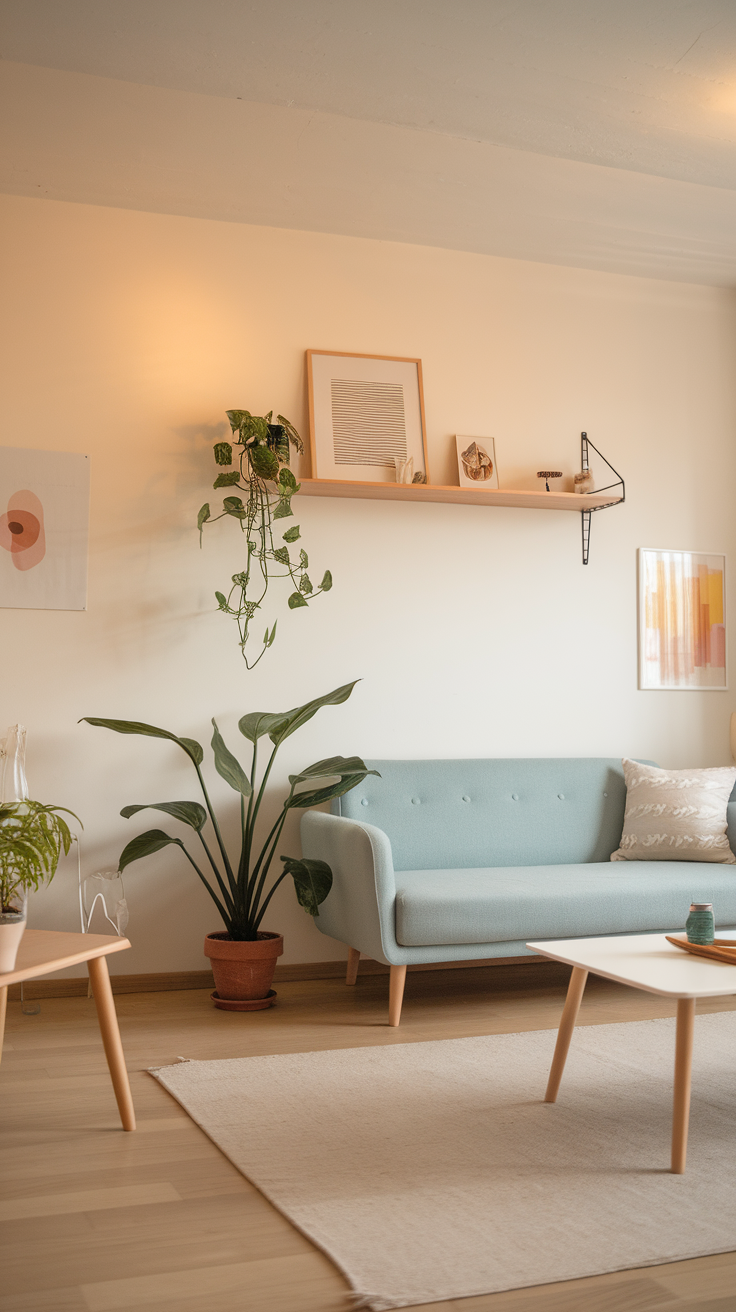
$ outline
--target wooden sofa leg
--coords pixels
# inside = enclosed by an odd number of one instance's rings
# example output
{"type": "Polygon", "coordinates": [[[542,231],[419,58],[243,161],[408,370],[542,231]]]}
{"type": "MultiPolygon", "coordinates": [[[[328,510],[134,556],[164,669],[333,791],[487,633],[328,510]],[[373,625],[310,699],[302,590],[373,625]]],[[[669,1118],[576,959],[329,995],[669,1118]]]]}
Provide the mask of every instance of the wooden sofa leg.
{"type": "Polygon", "coordinates": [[[360,956],[360,951],[350,947],[348,950],[348,956],[346,978],[346,985],[355,985],[357,979],[360,956]]]}
{"type": "Polygon", "coordinates": [[[400,1022],[407,967],[406,965],[390,965],[389,1003],[389,1025],[396,1028],[400,1022]]]}

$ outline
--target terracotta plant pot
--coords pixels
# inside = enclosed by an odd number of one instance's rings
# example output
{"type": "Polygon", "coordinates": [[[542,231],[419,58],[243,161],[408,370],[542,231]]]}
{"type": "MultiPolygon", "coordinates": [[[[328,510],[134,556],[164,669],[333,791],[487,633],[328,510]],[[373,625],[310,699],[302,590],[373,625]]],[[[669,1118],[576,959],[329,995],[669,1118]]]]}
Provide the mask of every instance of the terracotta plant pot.
{"type": "Polygon", "coordinates": [[[204,952],[211,960],[216,992],[215,1005],[228,1002],[232,1005],[221,1009],[233,1010],[232,1003],[243,1002],[248,1010],[270,1005],[275,995],[270,992],[277,958],[283,953],[283,935],[260,930],[256,941],[237,941],[230,938],[226,931],[209,933],[205,939],[204,952]]]}

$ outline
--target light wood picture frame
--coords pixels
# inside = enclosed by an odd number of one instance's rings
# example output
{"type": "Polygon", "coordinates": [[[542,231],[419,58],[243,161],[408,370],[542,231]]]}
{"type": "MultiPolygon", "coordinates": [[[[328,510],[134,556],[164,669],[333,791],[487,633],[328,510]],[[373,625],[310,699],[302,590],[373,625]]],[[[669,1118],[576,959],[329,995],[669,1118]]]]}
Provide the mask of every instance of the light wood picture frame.
{"type": "Polygon", "coordinates": [[[726,633],[726,557],[721,553],[706,553],[667,549],[639,548],[639,689],[646,690],[726,691],[728,687],[726,633]]]}
{"type": "Polygon", "coordinates": [[[313,350],[306,351],[309,400],[310,445],[313,479],[381,483],[396,483],[396,459],[413,459],[413,472],[423,474],[429,483],[421,359],[313,350]]]}

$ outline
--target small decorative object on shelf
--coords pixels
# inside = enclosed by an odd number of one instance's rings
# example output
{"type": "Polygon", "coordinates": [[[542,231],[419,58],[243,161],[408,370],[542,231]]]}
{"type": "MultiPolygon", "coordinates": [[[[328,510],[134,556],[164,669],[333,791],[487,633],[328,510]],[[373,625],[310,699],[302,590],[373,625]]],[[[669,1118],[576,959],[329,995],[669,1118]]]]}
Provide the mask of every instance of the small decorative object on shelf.
{"type": "Polygon", "coordinates": [[[413,457],[395,456],[394,459],[396,474],[396,483],[401,484],[411,484],[414,480],[414,462],[413,457]]]}
{"type": "Polygon", "coordinates": [[[591,494],[595,489],[595,485],[590,469],[584,469],[574,475],[574,492],[580,494],[591,494]]]}
{"type": "Polygon", "coordinates": [[[412,480],[412,484],[414,485],[427,484],[427,478],[426,473],[419,471],[415,472],[412,480]]]}
{"type": "Polygon", "coordinates": [[[549,479],[555,479],[563,477],[562,471],[537,471],[537,477],[545,480],[546,491],[550,492],[549,479]]]}
{"type": "Polygon", "coordinates": [[[715,936],[713,903],[699,903],[693,902],[690,907],[690,911],[686,923],[686,930],[688,942],[704,946],[713,945],[715,936]]]}
{"type": "Polygon", "coordinates": [[[495,453],[495,442],[493,438],[477,438],[460,435],[456,435],[459,483],[461,487],[468,487],[490,489],[498,489],[499,484],[495,453]]]}

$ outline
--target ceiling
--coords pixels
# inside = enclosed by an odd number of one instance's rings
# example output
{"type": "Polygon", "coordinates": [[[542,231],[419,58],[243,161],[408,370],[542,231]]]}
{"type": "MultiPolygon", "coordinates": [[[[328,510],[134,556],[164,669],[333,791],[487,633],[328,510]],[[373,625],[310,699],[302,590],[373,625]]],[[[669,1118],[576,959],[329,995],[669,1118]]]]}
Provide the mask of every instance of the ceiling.
{"type": "Polygon", "coordinates": [[[1,0],[0,51],[3,60],[2,111],[7,130],[0,180],[2,191],[171,213],[406,241],[609,270],[725,285],[736,284],[736,3],[732,0],[366,0],[74,0],[1,0]]]}

